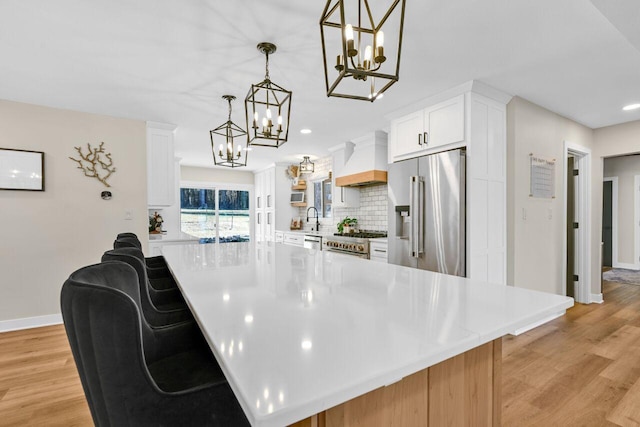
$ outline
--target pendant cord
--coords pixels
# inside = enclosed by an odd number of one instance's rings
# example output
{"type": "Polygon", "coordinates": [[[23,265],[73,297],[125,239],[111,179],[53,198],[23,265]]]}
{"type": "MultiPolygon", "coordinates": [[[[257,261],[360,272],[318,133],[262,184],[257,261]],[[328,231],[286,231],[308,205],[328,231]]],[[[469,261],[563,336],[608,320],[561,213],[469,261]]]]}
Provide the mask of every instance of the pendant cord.
{"type": "Polygon", "coordinates": [[[269,53],[268,51],[265,53],[266,57],[265,75],[265,80],[270,80],[269,71],[269,53]]]}

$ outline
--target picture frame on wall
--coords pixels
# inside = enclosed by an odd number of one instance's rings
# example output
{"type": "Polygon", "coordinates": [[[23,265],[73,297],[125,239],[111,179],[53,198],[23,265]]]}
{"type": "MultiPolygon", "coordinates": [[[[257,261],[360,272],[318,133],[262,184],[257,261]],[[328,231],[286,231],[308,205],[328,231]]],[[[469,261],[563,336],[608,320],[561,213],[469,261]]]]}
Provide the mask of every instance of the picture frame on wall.
{"type": "Polygon", "coordinates": [[[0,190],[39,191],[45,191],[44,160],[45,152],[15,149],[0,148],[0,190]]]}

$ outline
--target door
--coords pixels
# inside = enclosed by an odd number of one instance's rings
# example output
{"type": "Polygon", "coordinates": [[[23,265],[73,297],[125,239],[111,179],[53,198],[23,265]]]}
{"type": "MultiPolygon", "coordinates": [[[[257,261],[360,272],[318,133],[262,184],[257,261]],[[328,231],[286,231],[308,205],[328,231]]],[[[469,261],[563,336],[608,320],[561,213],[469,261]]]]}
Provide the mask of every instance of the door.
{"type": "Polygon", "coordinates": [[[466,224],[465,215],[466,206],[465,193],[465,178],[466,153],[462,150],[454,150],[419,158],[419,173],[424,179],[424,200],[423,229],[424,253],[419,257],[418,268],[452,275],[465,276],[465,239],[466,224]]]}
{"type": "Polygon", "coordinates": [[[424,120],[427,133],[424,137],[425,148],[431,148],[464,141],[464,93],[451,99],[428,108],[424,111],[424,120]]]}
{"type": "Polygon", "coordinates": [[[388,170],[388,262],[394,264],[417,268],[417,259],[411,256],[410,238],[411,228],[411,215],[413,215],[409,208],[410,200],[411,177],[418,174],[418,159],[412,159],[390,164],[388,170]]]}
{"type": "Polygon", "coordinates": [[[567,240],[566,267],[566,296],[575,297],[576,267],[576,230],[579,225],[576,218],[576,184],[577,176],[575,166],[575,157],[569,156],[567,162],[567,198],[566,202],[567,206],[567,230],[566,228],[567,240]]]}
{"type": "Polygon", "coordinates": [[[603,198],[602,229],[603,255],[603,267],[612,267],[613,239],[612,229],[613,229],[612,203],[613,197],[613,181],[605,181],[603,184],[603,198]]]}
{"type": "Polygon", "coordinates": [[[392,142],[391,144],[394,149],[393,156],[396,158],[415,153],[421,151],[425,147],[423,139],[424,125],[424,117],[423,110],[416,112],[395,120],[392,123],[392,142]]]}

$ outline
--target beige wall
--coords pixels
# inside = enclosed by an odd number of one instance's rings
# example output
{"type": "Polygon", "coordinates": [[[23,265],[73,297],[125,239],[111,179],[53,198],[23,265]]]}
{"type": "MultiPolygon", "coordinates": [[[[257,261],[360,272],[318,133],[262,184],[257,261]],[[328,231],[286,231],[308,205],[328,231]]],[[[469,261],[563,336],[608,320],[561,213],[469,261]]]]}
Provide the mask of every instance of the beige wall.
{"type": "Polygon", "coordinates": [[[249,171],[244,171],[227,169],[194,167],[182,165],[181,168],[181,181],[199,181],[204,182],[227,183],[239,184],[254,185],[254,174],[249,171]]]}
{"type": "Polygon", "coordinates": [[[637,261],[635,253],[636,248],[635,235],[636,224],[634,219],[636,198],[638,197],[638,190],[634,188],[634,182],[635,176],[640,176],[640,155],[609,158],[604,159],[604,178],[618,177],[618,215],[617,219],[618,229],[617,237],[618,247],[618,256],[617,260],[613,260],[614,263],[622,263],[628,266],[631,264],[635,265],[637,261]]]}
{"type": "Polygon", "coordinates": [[[507,280],[509,285],[559,294],[563,293],[563,272],[565,255],[563,251],[564,221],[563,157],[565,140],[589,149],[593,146],[593,130],[518,97],[514,97],[507,106],[507,139],[508,181],[507,185],[508,261],[507,280]],[[555,177],[555,199],[533,198],[529,196],[530,182],[530,153],[539,157],[556,160],[555,177]]]}
{"type": "MultiPolygon", "coordinates": [[[[604,159],[622,155],[640,153],[640,121],[635,121],[618,125],[596,129],[594,133],[595,140],[593,156],[592,179],[593,196],[592,194],[593,209],[592,224],[594,225],[593,236],[594,244],[600,245],[602,229],[602,185],[604,174],[604,159]]],[[[594,270],[600,268],[594,266],[594,270]]]]}
{"type": "Polygon", "coordinates": [[[103,252],[111,247],[116,234],[122,231],[132,231],[145,236],[147,224],[146,193],[146,134],[144,122],[75,112],[0,100],[0,147],[45,151],[46,192],[0,191],[0,330],[8,323],[3,321],[60,314],[59,295],[62,283],[74,269],[98,262],[103,252]],[[107,201],[100,199],[100,193],[107,188],[96,179],[86,177],[68,157],[75,156],[74,146],[98,145],[103,141],[118,170],[109,178],[113,198],[107,201]],[[127,209],[133,213],[133,220],[124,220],[127,209]]]}

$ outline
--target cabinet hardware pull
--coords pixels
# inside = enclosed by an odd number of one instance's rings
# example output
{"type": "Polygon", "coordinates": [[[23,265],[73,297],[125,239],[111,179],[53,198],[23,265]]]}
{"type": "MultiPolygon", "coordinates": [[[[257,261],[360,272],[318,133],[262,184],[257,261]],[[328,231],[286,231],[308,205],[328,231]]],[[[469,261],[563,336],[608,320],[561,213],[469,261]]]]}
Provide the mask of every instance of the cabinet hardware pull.
{"type": "Polygon", "coordinates": [[[427,145],[428,145],[429,141],[429,134],[428,132],[424,132],[424,144],[427,145]]]}
{"type": "Polygon", "coordinates": [[[422,134],[418,134],[418,144],[421,145],[422,145],[422,134]]]}

